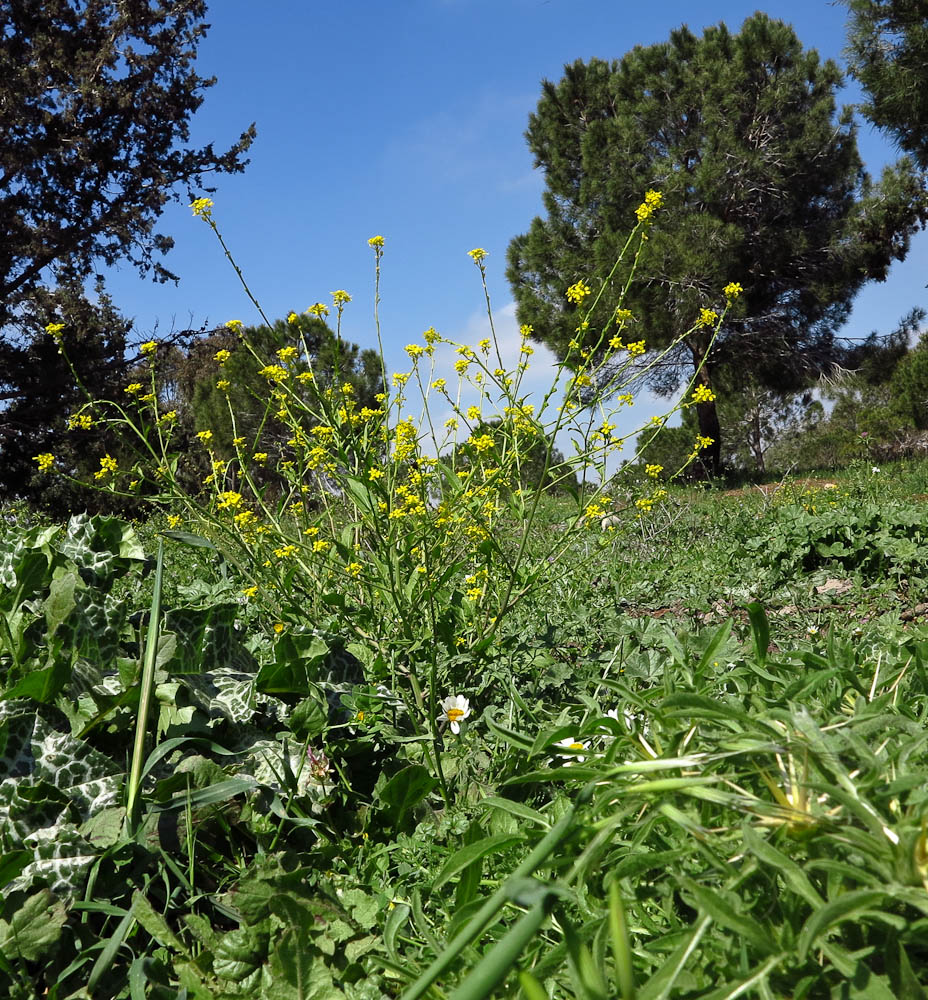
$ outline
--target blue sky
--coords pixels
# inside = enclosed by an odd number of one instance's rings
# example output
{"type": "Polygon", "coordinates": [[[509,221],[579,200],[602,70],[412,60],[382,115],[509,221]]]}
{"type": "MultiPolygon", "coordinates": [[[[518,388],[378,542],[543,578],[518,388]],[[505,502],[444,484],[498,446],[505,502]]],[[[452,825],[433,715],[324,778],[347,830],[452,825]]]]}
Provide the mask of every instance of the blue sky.
{"type": "MultiPolygon", "coordinates": [[[[373,259],[366,240],[377,233],[386,237],[380,313],[390,369],[404,367],[403,347],[430,325],[454,339],[473,341],[484,335],[486,320],[479,276],[466,251],[479,246],[488,250],[489,284],[500,335],[511,340],[515,332],[511,295],[504,275],[506,247],[542,211],[543,174],[534,168],[523,134],[540,95],[540,80],[561,78],[563,65],[578,58],[618,58],[635,45],[662,41],[683,22],[696,32],[724,20],[734,30],[757,8],[734,0],[623,2],[619,0],[355,0],[343,3],[215,0],[208,15],[211,30],[199,49],[198,72],[219,77],[193,121],[191,143],[227,148],[253,120],[259,132],[244,175],[217,177],[214,216],[266,314],[273,318],[304,309],[339,288],[351,293],[342,333],[363,346],[376,346],[373,323],[373,259]]],[[[159,226],[177,241],[164,263],[182,278],[177,287],[140,279],[128,266],[110,272],[106,283],[120,310],[134,318],[139,336],[239,318],[247,323],[259,320],[209,229],[183,205],[171,205],[159,226]]],[[[864,336],[873,329],[888,331],[914,305],[928,306],[928,234],[920,233],[906,262],[895,265],[889,279],[861,292],[844,336],[864,336]]],[[[803,44],[841,62],[846,10],[828,0],[783,0],[766,5],[766,14],[792,22],[803,44]]],[[[861,122],[858,144],[873,175],[896,154],[886,139],[861,122]]],[[[538,379],[545,380],[544,357],[538,356],[538,379]]],[[[640,419],[654,411],[643,400],[640,419]]]]}

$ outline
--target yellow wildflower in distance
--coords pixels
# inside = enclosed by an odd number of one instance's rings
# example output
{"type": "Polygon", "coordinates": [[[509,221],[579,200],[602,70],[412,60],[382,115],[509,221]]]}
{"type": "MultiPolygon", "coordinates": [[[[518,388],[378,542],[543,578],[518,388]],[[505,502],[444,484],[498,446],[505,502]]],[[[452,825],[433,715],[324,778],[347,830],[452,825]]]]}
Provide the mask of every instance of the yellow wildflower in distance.
{"type": "Polygon", "coordinates": [[[252,457],[255,462],[259,464],[267,463],[268,458],[268,453],[264,452],[255,452],[252,457]]]}
{"type": "Polygon", "coordinates": [[[148,341],[140,345],[140,350],[143,355],[147,357],[150,357],[156,353],[158,347],[157,342],[152,340],[153,341],[148,341]]]}
{"type": "Polygon", "coordinates": [[[218,509],[235,508],[241,505],[243,499],[242,494],[234,491],[225,491],[218,494],[219,502],[217,505],[218,509]]]}
{"type": "Polygon", "coordinates": [[[743,291],[743,288],[741,284],[737,282],[732,282],[724,286],[723,293],[727,300],[733,300],[738,298],[743,291]]]}
{"type": "Polygon", "coordinates": [[[243,330],[243,325],[242,321],[237,319],[228,321],[224,324],[225,327],[234,333],[241,334],[243,330]]]}
{"type": "Polygon", "coordinates": [[[575,304],[580,305],[591,293],[591,288],[582,278],[568,288],[566,294],[567,299],[575,304]]]}
{"type": "Polygon", "coordinates": [[[118,462],[108,454],[100,459],[100,469],[94,473],[94,478],[98,480],[103,480],[114,474],[118,471],[118,462]]]}
{"type": "Polygon", "coordinates": [[[214,356],[214,360],[221,365],[225,364],[231,356],[231,352],[223,349],[218,351],[214,356]]]}
{"type": "Polygon", "coordinates": [[[475,263],[479,264],[488,256],[488,252],[482,248],[474,248],[467,253],[473,259],[475,263]]]}
{"type": "Polygon", "coordinates": [[[208,444],[212,441],[213,437],[213,432],[208,429],[196,433],[196,437],[204,444],[208,444]]]}
{"type": "Polygon", "coordinates": [[[306,310],[307,313],[316,317],[321,318],[329,314],[329,310],[328,306],[320,302],[317,302],[306,310]]]}
{"type": "Polygon", "coordinates": [[[627,350],[630,356],[633,357],[639,356],[645,353],[645,342],[644,340],[627,344],[627,350]]]}
{"type": "Polygon", "coordinates": [[[92,417],[88,414],[74,414],[69,417],[68,423],[69,429],[76,429],[89,430],[93,425],[92,417]]]}
{"type": "Polygon", "coordinates": [[[714,325],[718,319],[718,314],[713,310],[706,308],[702,308],[696,325],[699,327],[708,327],[714,325]]]}
{"type": "Polygon", "coordinates": [[[170,529],[175,529],[181,526],[183,520],[180,516],[173,514],[167,516],[167,522],[170,529]]]}
{"type": "Polygon", "coordinates": [[[54,465],[55,459],[53,453],[40,453],[32,459],[38,463],[38,471],[42,473],[47,473],[51,471],[54,465]]]}
{"type": "Polygon", "coordinates": [[[374,248],[383,248],[385,241],[383,235],[377,235],[367,240],[369,247],[374,248]]]}
{"type": "Polygon", "coordinates": [[[345,304],[351,301],[351,295],[344,290],[336,290],[331,293],[334,302],[337,306],[345,304]]]}
{"type": "Polygon", "coordinates": [[[219,379],[216,383],[216,388],[223,392],[227,392],[229,389],[231,384],[228,379],[219,379]]]}
{"type": "Polygon", "coordinates": [[[353,579],[357,579],[360,575],[363,568],[362,564],[358,562],[352,562],[346,565],[345,570],[346,574],[353,579]]]}
{"type": "Polygon", "coordinates": [[[142,383],[134,382],[127,386],[124,391],[128,394],[135,395],[139,393],[143,388],[142,383]]]}

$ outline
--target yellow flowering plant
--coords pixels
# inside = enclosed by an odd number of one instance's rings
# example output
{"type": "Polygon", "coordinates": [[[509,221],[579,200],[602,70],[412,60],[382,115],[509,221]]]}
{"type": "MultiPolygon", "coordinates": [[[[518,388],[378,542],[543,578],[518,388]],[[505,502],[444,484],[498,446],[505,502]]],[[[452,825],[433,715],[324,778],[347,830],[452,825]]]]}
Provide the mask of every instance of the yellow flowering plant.
{"type": "MultiPolygon", "coordinates": [[[[142,447],[131,470],[102,461],[96,485],[119,491],[122,476],[144,484],[144,494],[215,544],[239,573],[243,596],[260,603],[269,620],[326,627],[340,636],[362,663],[368,682],[387,682],[404,697],[434,741],[434,763],[442,784],[437,708],[440,691],[463,688],[472,660],[494,642],[507,618],[527,595],[547,585],[560,571],[558,565],[580,545],[592,556],[615,536],[600,533],[600,523],[614,513],[608,483],[625,443],[642,429],[617,435],[617,414],[633,402],[632,386],[677,345],[650,357],[643,340],[625,344],[620,334],[636,321],[619,300],[605,329],[591,330],[590,318],[619,266],[628,269],[627,291],[661,196],[650,191],[610,277],[598,289],[582,277],[566,291],[571,302],[587,310],[581,317],[584,347],[571,347],[545,391],[531,400],[522,385],[531,362],[530,328],[524,328],[516,366],[504,365],[487,287],[485,250],[471,250],[486,302],[490,335],[475,348],[449,340],[432,327],[406,348],[409,370],[387,375],[379,317],[380,272],[385,240],[376,236],[367,241],[374,254],[374,320],[384,389],[375,407],[361,405],[348,382],[317,386],[313,358],[304,340],[262,357],[235,320],[235,331],[266,386],[265,416],[255,437],[241,435],[233,402],[226,394],[235,453],[220,456],[212,428],[202,427],[194,434],[212,469],[196,493],[179,479],[175,420],[165,418],[158,381],[157,343],[143,344],[149,384],[131,383],[125,401],[93,402],[95,418],[119,425],[142,447]],[[565,484],[571,485],[571,509],[562,533],[540,541],[534,537],[544,497],[565,484]],[[458,385],[435,369],[441,352],[451,352],[458,385]],[[273,465],[282,488],[268,491],[264,474],[273,465]],[[575,453],[562,459],[553,442],[567,439],[575,453]],[[436,400],[445,413],[435,418],[436,400]]],[[[195,202],[194,213],[212,228],[231,261],[210,205],[195,202]]],[[[656,488],[629,510],[628,517],[644,516],[664,494],[656,488]]],[[[351,295],[339,289],[331,294],[338,326],[351,295]]],[[[697,375],[678,404],[647,427],[652,436],[686,400],[697,375]]],[[[306,312],[320,320],[330,309],[318,302],[306,312]]],[[[220,371],[230,359],[225,348],[213,356],[220,371]]],[[[41,469],[50,469],[50,458],[38,456],[41,469]]],[[[715,315],[716,334],[727,309],[715,315]]],[[[245,284],[266,325],[272,326],[245,284]]]]}

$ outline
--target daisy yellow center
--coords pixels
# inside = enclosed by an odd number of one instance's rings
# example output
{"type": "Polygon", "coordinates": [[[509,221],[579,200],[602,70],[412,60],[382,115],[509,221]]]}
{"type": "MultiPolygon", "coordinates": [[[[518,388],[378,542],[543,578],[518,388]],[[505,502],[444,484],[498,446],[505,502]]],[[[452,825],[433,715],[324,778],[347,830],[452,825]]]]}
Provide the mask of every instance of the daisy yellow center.
{"type": "Polygon", "coordinates": [[[584,744],[578,742],[574,742],[570,744],[570,749],[580,750],[584,749],[584,744]]]}
{"type": "Polygon", "coordinates": [[[464,711],[459,708],[449,708],[447,712],[448,719],[453,722],[456,721],[464,716],[464,711]]]}

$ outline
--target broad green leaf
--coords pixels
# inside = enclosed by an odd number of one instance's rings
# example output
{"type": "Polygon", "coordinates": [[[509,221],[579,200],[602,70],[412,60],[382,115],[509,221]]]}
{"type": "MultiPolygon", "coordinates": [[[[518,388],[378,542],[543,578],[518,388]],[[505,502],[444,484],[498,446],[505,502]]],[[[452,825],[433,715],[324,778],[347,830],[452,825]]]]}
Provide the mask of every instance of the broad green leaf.
{"type": "Polygon", "coordinates": [[[413,764],[404,768],[390,779],[379,791],[379,797],[397,828],[403,828],[410,813],[438,784],[425,767],[418,764],[413,764]]]}
{"type": "Polygon", "coordinates": [[[8,921],[0,919],[0,952],[8,958],[19,958],[28,961],[37,961],[53,950],[61,935],[67,916],[64,902],[58,899],[47,889],[43,889],[26,899],[8,921]]]}

